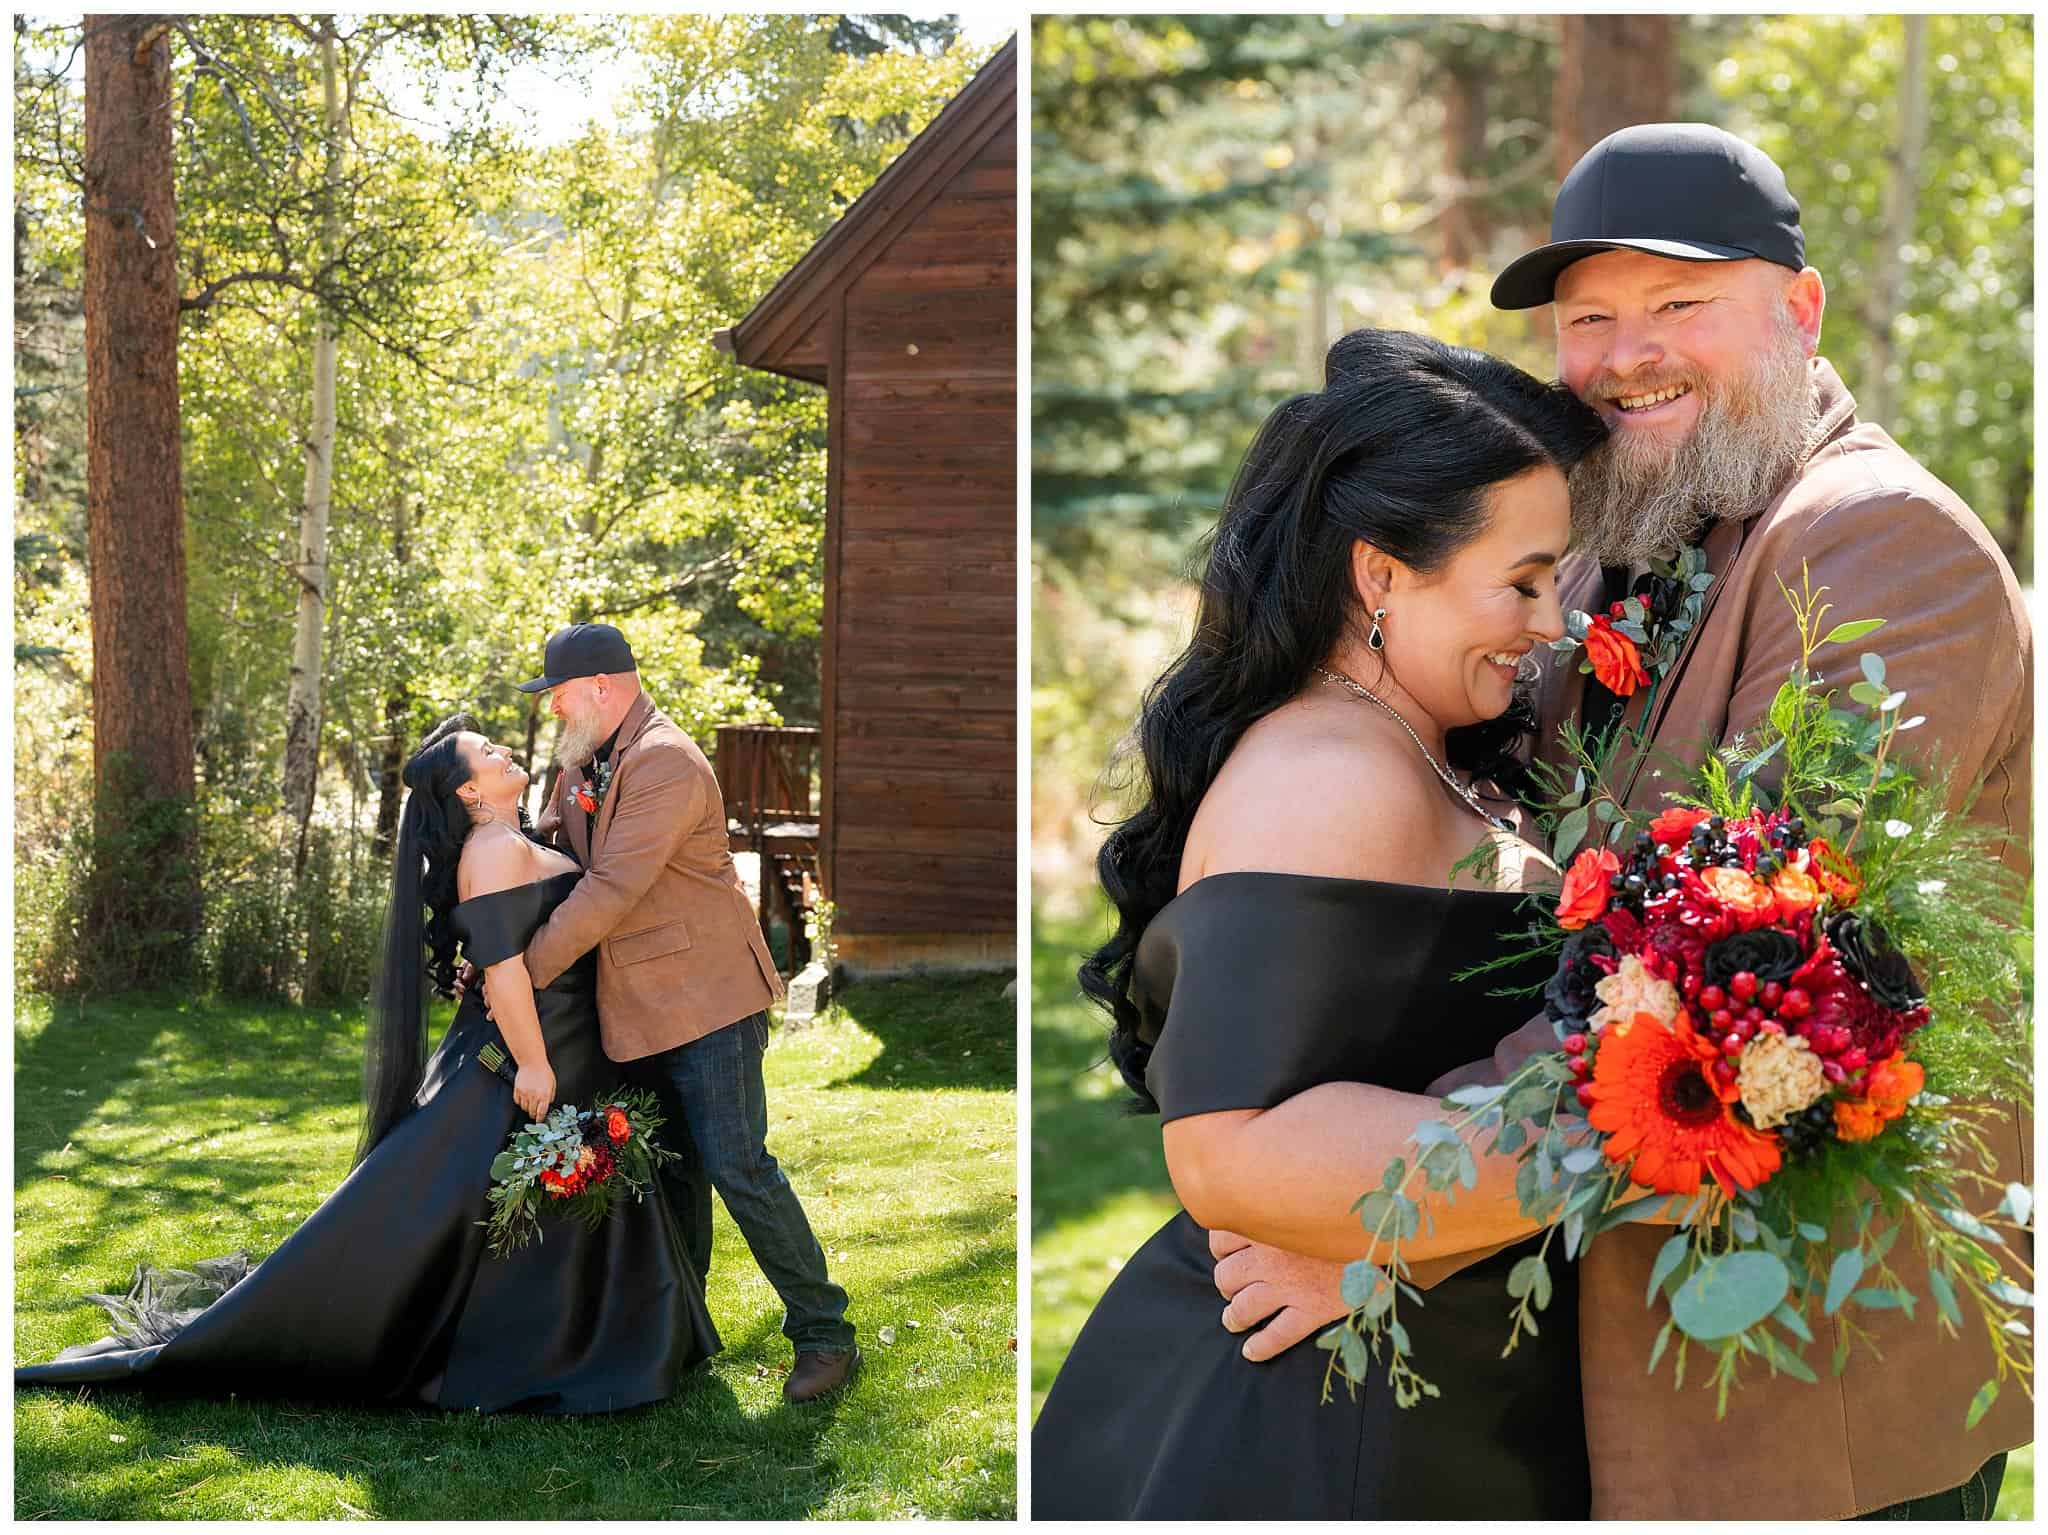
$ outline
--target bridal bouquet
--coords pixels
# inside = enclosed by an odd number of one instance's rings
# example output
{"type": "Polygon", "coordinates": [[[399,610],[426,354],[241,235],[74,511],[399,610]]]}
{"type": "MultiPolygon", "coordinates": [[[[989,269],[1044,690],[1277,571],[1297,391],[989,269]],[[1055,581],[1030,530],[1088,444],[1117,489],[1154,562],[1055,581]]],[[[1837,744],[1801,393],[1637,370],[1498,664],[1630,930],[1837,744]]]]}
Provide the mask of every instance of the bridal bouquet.
{"type": "Polygon", "coordinates": [[[1447,1117],[1417,1126],[1414,1159],[1398,1159],[1356,1207],[1385,1264],[1354,1262],[1343,1280],[1352,1316],[1321,1338],[1335,1372],[1355,1383],[1382,1357],[1401,1406],[1438,1393],[1412,1366],[1400,1303],[1422,1304],[1399,1249],[1427,1220],[1415,1184],[1446,1201],[1478,1180],[1473,1148],[1516,1158],[1519,1209],[1544,1227],[1539,1248],[1510,1269],[1508,1353],[1551,1298],[1550,1252],[1572,1260],[1610,1228],[1647,1215],[1677,1222],[1655,1259],[1645,1304],[1669,1303],[1647,1367],[1654,1371],[1670,1349],[1682,1384],[1689,1347],[1705,1350],[1721,1410],[1745,1360],[1811,1382],[1815,1320],[1841,1320],[1831,1367],[1840,1373],[1857,1329],[1850,1313],[1931,1308],[1934,1324],[1954,1336],[1968,1305],[1993,1342],[1997,1368],[1968,1409],[1972,1427],[2012,1375],[2030,1390],[2032,1294],[2008,1275],[2032,1276],[1998,1231],[2029,1223],[2031,1191],[1981,1174],[1988,1100],[2031,1100],[2018,943],[2024,909],[2018,883],[1992,853],[1993,834],[1948,812],[1936,777],[1916,778],[1892,757],[1906,698],[1887,687],[1882,657],[1863,653],[1851,712],[1820,693],[1809,664],[1819,645],[1852,643],[1878,628],[1872,621],[1818,630],[1828,605],[1806,590],[1792,595],[1803,653],[1761,732],[1710,756],[1676,804],[1640,827],[1601,787],[1602,759],[1578,741],[1572,787],[1554,818],[1572,844],[1597,822],[1606,832],[1571,860],[1558,901],[1493,970],[1556,951],[1542,1003],[1559,1041],[1501,1085],[1460,1088],[1446,1099],[1447,1117]],[[1917,1295],[1887,1263],[1902,1231],[1927,1255],[1927,1296],[1917,1295]],[[1767,763],[1780,773],[1774,798],[1758,776],[1767,763]]]}
{"type": "Polygon", "coordinates": [[[540,1214],[568,1216],[594,1228],[627,1193],[638,1200],[649,1190],[660,1163],[674,1156],[652,1138],[663,1121],[652,1093],[634,1090],[589,1110],[559,1104],[543,1120],[518,1129],[491,1164],[490,1217],[486,1222],[489,1251],[501,1257],[540,1236],[540,1214]]]}

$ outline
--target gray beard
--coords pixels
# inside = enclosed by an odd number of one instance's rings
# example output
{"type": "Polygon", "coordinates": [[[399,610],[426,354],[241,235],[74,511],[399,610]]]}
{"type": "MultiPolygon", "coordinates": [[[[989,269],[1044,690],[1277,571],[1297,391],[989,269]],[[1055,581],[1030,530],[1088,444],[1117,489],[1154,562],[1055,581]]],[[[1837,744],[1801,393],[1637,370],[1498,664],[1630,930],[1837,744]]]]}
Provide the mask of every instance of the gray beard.
{"type": "Polygon", "coordinates": [[[1616,430],[1571,470],[1569,484],[1575,541],[1609,565],[1631,566],[1670,556],[1717,521],[1742,519],[1762,506],[1805,455],[1818,411],[1801,340],[1783,329],[1747,375],[1708,390],[1695,428],[1673,449],[1616,430]]]}
{"type": "Polygon", "coordinates": [[[565,719],[559,728],[553,751],[553,762],[556,767],[565,771],[582,765],[592,758],[597,747],[603,740],[599,719],[594,712],[589,717],[565,719]]]}

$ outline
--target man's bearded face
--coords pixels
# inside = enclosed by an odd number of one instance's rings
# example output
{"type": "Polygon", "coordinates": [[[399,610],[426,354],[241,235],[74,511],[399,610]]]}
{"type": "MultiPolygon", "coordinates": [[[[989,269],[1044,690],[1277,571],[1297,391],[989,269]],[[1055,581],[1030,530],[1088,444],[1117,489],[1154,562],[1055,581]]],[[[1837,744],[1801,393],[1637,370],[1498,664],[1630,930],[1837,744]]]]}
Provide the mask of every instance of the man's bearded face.
{"type": "Polygon", "coordinates": [[[1575,537],[1607,564],[1630,565],[1674,552],[1719,520],[1746,517],[1773,495],[1804,454],[1817,410],[1807,360],[1810,343],[1787,302],[1784,270],[1761,261],[1683,262],[1622,249],[1587,258],[1559,275],[1557,302],[1560,369],[1568,385],[1607,419],[1611,435],[1575,468],[1570,478],[1575,537]]]}

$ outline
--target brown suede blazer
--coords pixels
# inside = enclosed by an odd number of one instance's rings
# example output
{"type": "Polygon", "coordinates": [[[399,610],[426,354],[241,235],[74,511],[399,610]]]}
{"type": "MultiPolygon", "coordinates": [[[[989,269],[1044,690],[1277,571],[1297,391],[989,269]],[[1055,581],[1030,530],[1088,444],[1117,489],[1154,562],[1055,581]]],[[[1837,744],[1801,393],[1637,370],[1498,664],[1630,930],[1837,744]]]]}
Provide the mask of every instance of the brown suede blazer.
{"type": "MultiPolygon", "coordinates": [[[[1829,686],[1846,694],[1866,648],[1884,656],[1889,682],[1927,724],[1900,738],[1902,750],[1942,765],[1957,802],[1981,779],[1974,814],[2006,830],[2005,857],[2018,870],[2030,867],[2031,629],[2012,570],[1965,504],[1874,425],[1856,421],[1854,401],[1829,363],[1816,358],[1810,367],[1820,414],[1815,447],[1777,495],[1748,519],[1716,525],[1704,544],[1714,579],[1701,620],[1662,686],[1649,725],[1654,751],[1625,793],[1632,810],[1656,811],[1682,762],[1761,722],[1798,655],[1796,627],[1777,580],[1798,589],[1802,565],[1834,605],[1826,623],[1882,617],[1886,626],[1858,645],[1823,647],[1814,660],[1829,686]]],[[[1670,1228],[1645,1224],[1603,1235],[1580,1263],[1580,1354],[1596,1518],[1836,1520],[1962,1484],[1991,1455],[2031,1440],[2031,1402],[2018,1380],[2005,1381],[1997,1404],[1975,1430],[1964,1431],[1965,1410],[1990,1369],[1990,1354],[1968,1305],[1962,1338],[1943,1337],[1934,1318],[1923,1261],[1907,1235],[1891,1251],[1892,1267],[1921,1300],[1915,1316],[1857,1311],[1884,1357],[1857,1349],[1841,1378],[1827,1375],[1837,1325],[1815,1316],[1817,1386],[1750,1368],[1720,1423],[1701,1368],[1674,1392],[1668,1356],[1656,1376],[1644,1370],[1667,1307],[1645,1308],[1652,1263],[1670,1228]]],[[[1582,709],[1588,679],[1547,652],[1539,697],[1538,753],[1554,753],[1557,724],[1582,709]]],[[[1560,571],[1565,607],[1600,612],[1611,599],[1596,561],[1574,554],[1560,571]]],[[[2031,1182],[2031,1130],[2016,1112],[1998,1144],[1999,1179],[2031,1182]]],[[[1555,1041],[1540,1019],[1501,1044],[1491,1076],[1555,1041]]],[[[1624,717],[1639,728],[1647,697],[1638,692],[1624,717]]]]}
{"type": "Polygon", "coordinates": [[[536,987],[546,985],[591,948],[598,947],[598,1015],[605,1053],[614,1061],[630,1061],[698,1039],[765,1008],[783,992],[780,979],[731,859],[722,796],[709,763],[694,742],[641,695],[621,723],[608,790],[594,818],[575,804],[574,790],[593,781],[588,765],[564,772],[535,830],[564,844],[586,871],[579,884],[530,940],[525,962],[536,987]]]}

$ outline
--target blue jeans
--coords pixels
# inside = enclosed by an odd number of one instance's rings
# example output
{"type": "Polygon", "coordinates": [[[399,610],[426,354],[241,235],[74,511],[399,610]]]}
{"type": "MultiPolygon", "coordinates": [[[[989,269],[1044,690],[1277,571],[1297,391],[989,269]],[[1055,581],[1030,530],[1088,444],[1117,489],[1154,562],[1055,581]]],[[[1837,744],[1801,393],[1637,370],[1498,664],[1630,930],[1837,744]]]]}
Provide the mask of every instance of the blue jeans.
{"type": "Polygon", "coordinates": [[[1888,1519],[1988,1521],[1993,1518],[2007,1460],[2005,1451],[1994,1456],[1967,1481],[1957,1488],[1894,1505],[1858,1517],[1865,1520],[1888,1519]]]}
{"type": "Polygon", "coordinates": [[[631,1072],[660,1098],[666,1122],[661,1137],[678,1156],[662,1172],[692,1261],[707,1274],[713,1245],[709,1189],[714,1187],[786,1309],[782,1330],[798,1350],[849,1348],[856,1332],[845,1318],[848,1295],[828,1277],[824,1254],[791,1185],[765,1144],[767,1121],[762,1061],[770,1032],[766,1012],[759,1012],[703,1037],[632,1063],[631,1072]]]}

